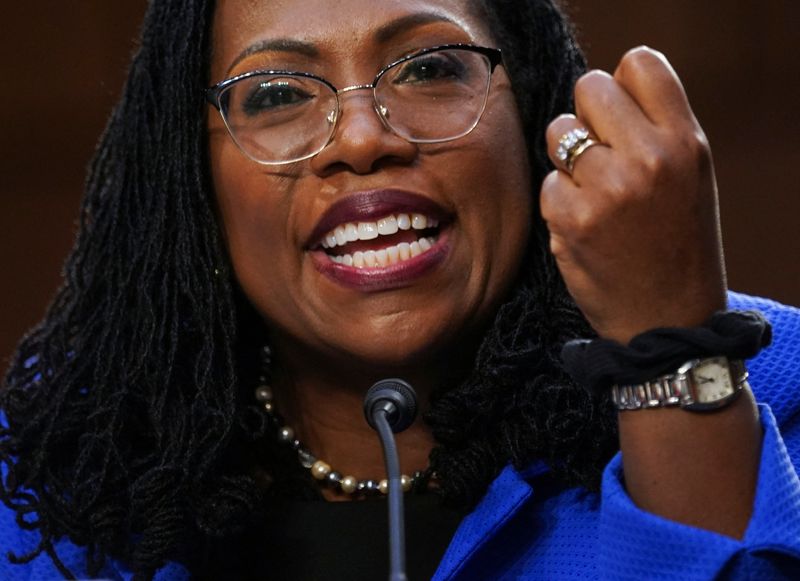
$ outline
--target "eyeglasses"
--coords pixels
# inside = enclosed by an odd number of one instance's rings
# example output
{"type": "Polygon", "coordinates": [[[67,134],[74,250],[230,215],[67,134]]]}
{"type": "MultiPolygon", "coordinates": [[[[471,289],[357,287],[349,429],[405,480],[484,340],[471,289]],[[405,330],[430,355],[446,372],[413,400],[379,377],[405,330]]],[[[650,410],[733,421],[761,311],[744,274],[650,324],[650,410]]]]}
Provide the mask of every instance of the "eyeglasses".
{"type": "Polygon", "coordinates": [[[331,141],[341,112],[340,95],[352,91],[369,89],[373,92],[374,109],[385,126],[399,136],[413,143],[435,143],[453,140],[470,133],[479,122],[486,105],[492,73],[502,59],[499,49],[460,44],[451,44],[425,49],[393,62],[379,71],[372,83],[338,89],[325,79],[309,73],[277,70],[256,70],[225,80],[206,90],[206,99],[218,109],[232,138],[243,153],[258,163],[272,165],[290,163],[313,157],[331,141]]]}

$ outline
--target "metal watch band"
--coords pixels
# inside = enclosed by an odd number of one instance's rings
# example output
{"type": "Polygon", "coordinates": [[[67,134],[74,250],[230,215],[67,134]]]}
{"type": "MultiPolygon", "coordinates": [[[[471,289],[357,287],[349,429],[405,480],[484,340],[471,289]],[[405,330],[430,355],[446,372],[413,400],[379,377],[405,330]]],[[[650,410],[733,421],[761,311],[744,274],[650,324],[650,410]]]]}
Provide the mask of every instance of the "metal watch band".
{"type": "MultiPolygon", "coordinates": [[[[625,411],[677,406],[690,409],[710,409],[717,406],[710,405],[696,406],[696,398],[690,377],[688,366],[690,362],[681,367],[681,371],[659,377],[651,381],[632,385],[613,385],[611,391],[612,401],[618,410],[625,411]]],[[[732,375],[736,377],[734,384],[734,394],[719,404],[724,405],[742,390],[748,376],[744,363],[740,360],[730,360],[729,365],[732,375]]]]}

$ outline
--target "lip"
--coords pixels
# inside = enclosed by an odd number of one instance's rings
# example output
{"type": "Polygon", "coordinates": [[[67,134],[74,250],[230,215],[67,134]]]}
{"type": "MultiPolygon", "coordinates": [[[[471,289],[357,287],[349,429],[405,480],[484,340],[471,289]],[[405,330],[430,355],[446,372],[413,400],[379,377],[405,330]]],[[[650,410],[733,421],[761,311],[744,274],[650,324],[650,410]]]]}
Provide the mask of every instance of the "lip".
{"type": "Polygon", "coordinates": [[[406,213],[417,213],[436,218],[440,223],[449,221],[450,215],[443,207],[426,197],[415,193],[397,189],[382,189],[359,192],[349,195],[337,201],[328,208],[318,221],[307,240],[305,250],[317,248],[325,235],[339,225],[350,222],[357,222],[374,221],[391,214],[406,213]]]}
{"type": "Polygon", "coordinates": [[[320,249],[309,251],[314,266],[319,272],[335,282],[346,287],[363,292],[378,292],[402,288],[410,285],[445,261],[450,251],[449,230],[444,229],[440,233],[434,245],[427,251],[411,259],[385,267],[365,268],[357,268],[333,262],[324,251],[320,249]]]}

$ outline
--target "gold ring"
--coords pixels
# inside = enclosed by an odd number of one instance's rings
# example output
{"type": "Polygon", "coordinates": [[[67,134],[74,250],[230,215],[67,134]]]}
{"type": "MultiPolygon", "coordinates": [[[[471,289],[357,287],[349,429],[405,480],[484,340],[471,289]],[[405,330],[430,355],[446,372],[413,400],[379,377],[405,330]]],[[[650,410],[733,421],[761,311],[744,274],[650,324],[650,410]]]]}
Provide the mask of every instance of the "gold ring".
{"type": "Polygon", "coordinates": [[[600,143],[588,137],[586,140],[582,141],[572,149],[570,151],[566,163],[569,172],[572,174],[575,163],[579,157],[581,155],[592,146],[596,145],[600,145],[600,143]]]}
{"type": "Polygon", "coordinates": [[[570,174],[572,173],[576,160],[587,150],[595,145],[600,145],[601,143],[591,138],[588,130],[584,128],[580,127],[571,130],[562,136],[559,141],[559,146],[556,153],[557,158],[564,163],[570,174]]]}

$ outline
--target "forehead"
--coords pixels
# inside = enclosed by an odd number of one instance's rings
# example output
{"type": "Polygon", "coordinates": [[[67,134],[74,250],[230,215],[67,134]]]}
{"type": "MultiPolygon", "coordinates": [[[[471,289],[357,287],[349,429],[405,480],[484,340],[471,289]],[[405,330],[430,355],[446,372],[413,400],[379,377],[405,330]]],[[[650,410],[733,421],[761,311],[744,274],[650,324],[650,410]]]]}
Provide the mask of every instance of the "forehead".
{"type": "Polygon", "coordinates": [[[473,0],[240,0],[218,0],[213,23],[214,49],[212,59],[212,76],[218,80],[247,49],[275,41],[289,41],[315,47],[321,55],[347,56],[357,59],[357,52],[368,53],[381,49],[381,45],[413,41],[414,36],[445,34],[455,35],[448,41],[473,42],[491,45],[491,35],[473,0]]]}

